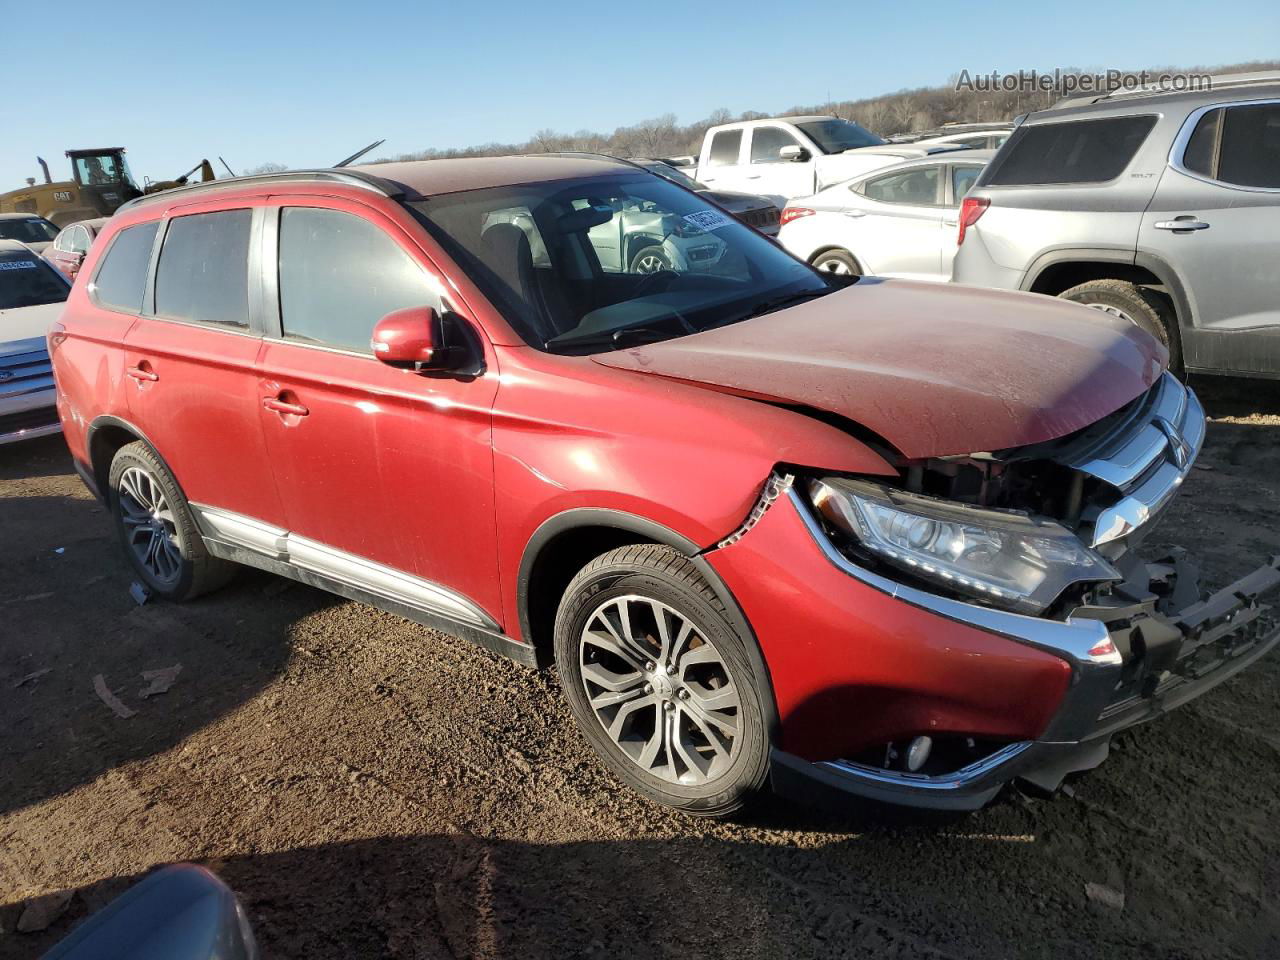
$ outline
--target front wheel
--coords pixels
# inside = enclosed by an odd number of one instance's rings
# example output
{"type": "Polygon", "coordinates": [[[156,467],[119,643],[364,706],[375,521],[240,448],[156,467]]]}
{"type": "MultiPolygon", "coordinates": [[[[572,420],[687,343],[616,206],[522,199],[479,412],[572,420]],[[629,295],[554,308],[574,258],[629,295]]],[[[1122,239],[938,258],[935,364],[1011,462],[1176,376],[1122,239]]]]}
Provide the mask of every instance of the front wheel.
{"type": "Polygon", "coordinates": [[[740,809],[764,784],[769,764],[763,703],[767,693],[752,666],[744,642],[730,622],[716,594],[688,559],[669,547],[647,544],[621,547],[593,560],[571,581],[560,604],[555,627],[555,651],[558,669],[570,708],[587,739],[608,767],[631,788],[652,800],[694,815],[722,816],[740,809]]]}
{"type": "Polygon", "coordinates": [[[673,270],[673,265],[669,255],[657,244],[640,249],[632,258],[629,272],[635,274],[653,274],[673,270]]]}

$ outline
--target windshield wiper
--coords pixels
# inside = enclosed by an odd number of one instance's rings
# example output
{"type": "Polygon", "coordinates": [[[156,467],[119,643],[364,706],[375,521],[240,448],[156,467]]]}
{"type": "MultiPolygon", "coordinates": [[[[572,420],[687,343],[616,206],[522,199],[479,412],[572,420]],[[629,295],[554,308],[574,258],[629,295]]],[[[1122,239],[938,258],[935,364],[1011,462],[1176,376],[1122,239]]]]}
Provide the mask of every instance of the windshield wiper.
{"type": "MultiPolygon", "coordinates": [[[[544,348],[557,352],[556,348],[606,346],[618,349],[624,347],[656,342],[683,335],[683,332],[673,332],[655,325],[625,327],[611,331],[605,331],[576,338],[556,339],[546,341],[544,348]]],[[[686,332],[697,332],[695,329],[686,332]]]]}
{"type": "Polygon", "coordinates": [[[750,311],[737,318],[739,321],[761,316],[804,301],[824,296],[834,291],[829,287],[825,289],[802,291],[767,299],[753,305],[750,311]]]}

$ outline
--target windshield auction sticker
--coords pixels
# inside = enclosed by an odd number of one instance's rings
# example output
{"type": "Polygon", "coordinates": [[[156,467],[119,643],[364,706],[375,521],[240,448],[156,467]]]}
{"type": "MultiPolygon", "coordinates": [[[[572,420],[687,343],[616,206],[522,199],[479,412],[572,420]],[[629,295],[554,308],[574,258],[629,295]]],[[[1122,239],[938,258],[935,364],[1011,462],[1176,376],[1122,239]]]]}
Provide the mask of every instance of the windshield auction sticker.
{"type": "Polygon", "coordinates": [[[34,261],[20,260],[18,261],[0,261],[0,270],[19,270],[36,269],[37,265],[34,261]]]}
{"type": "Polygon", "coordinates": [[[683,216],[685,222],[706,231],[715,230],[731,224],[733,220],[718,211],[706,210],[683,216]]]}

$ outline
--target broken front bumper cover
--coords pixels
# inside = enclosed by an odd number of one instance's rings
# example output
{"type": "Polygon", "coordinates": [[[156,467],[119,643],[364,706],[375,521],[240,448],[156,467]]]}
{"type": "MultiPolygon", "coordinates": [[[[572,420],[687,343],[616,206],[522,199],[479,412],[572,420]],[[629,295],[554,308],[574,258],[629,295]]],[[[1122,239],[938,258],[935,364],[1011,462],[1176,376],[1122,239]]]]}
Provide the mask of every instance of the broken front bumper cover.
{"type": "Polygon", "coordinates": [[[903,585],[856,565],[833,546],[802,501],[795,499],[797,510],[828,559],[845,572],[905,602],[1057,655],[1072,665],[1073,680],[1058,711],[1040,739],[1010,743],[969,765],[948,774],[921,775],[842,760],[811,762],[775,749],[772,756],[773,785],[779,793],[810,795],[817,788],[901,805],[950,810],[974,810],[988,802],[1009,782],[1018,778],[1048,792],[1056,789],[1067,774],[1095,767],[1105,759],[1114,733],[1156,717],[1208,691],[1268,653],[1280,642],[1280,624],[1266,625],[1261,598],[1280,587],[1280,555],[1204,600],[1199,600],[1198,572],[1183,555],[1159,564],[1141,565],[1101,603],[1076,609],[1065,621],[1037,618],[958,601],[903,585]]]}

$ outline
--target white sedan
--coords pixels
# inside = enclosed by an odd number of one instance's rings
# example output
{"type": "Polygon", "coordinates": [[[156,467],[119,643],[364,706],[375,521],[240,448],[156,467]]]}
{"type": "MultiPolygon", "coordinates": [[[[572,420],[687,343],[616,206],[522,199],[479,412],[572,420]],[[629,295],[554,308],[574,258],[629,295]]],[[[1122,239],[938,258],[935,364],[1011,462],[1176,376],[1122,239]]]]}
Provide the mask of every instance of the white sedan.
{"type": "Polygon", "coordinates": [[[933,281],[949,281],[956,245],[958,207],[995,150],[966,150],[899,163],[827,188],[811,197],[792,200],[782,213],[778,240],[786,249],[820,269],[839,274],[865,274],[933,281]]]}

